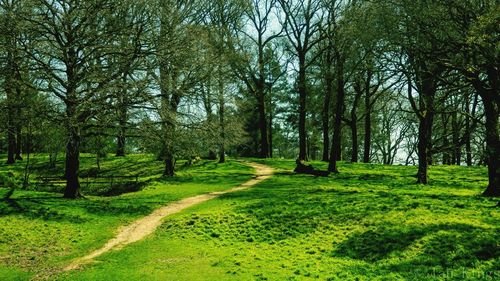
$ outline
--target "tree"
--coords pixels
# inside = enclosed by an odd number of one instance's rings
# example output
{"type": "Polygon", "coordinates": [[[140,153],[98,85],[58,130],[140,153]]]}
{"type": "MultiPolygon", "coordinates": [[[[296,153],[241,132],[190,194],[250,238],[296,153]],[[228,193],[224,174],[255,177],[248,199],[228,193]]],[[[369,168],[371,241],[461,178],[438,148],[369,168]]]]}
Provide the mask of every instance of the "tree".
{"type": "Polygon", "coordinates": [[[214,63],[215,69],[213,73],[216,82],[215,87],[217,95],[219,130],[219,162],[224,164],[226,153],[226,143],[228,142],[226,134],[226,107],[228,92],[228,80],[231,80],[231,60],[234,59],[234,41],[236,37],[236,32],[241,29],[241,20],[243,16],[245,5],[245,1],[234,1],[230,2],[218,0],[211,2],[208,8],[209,12],[207,17],[210,35],[209,39],[213,48],[216,50],[214,63]]]}
{"type": "Polygon", "coordinates": [[[53,94],[65,107],[64,119],[67,135],[66,158],[66,181],[65,198],[80,198],[79,161],[82,127],[113,94],[106,91],[134,61],[140,58],[144,47],[141,40],[148,19],[144,3],[140,2],[100,0],[92,1],[34,0],[30,2],[32,14],[23,19],[29,24],[30,30],[36,38],[33,44],[25,45],[26,52],[36,69],[41,91],[53,94]],[[117,46],[117,42],[123,42],[124,37],[129,38],[127,46],[117,46]]]}
{"type": "Polygon", "coordinates": [[[486,138],[486,155],[487,159],[489,184],[483,195],[500,197],[500,124],[499,120],[500,112],[500,55],[498,51],[498,41],[500,37],[499,23],[500,19],[500,8],[497,1],[472,1],[462,0],[452,4],[446,3],[446,11],[449,16],[448,21],[452,30],[444,40],[454,48],[448,57],[440,60],[446,67],[459,71],[475,90],[480,97],[484,108],[486,120],[485,124],[486,138]]]}
{"type": "Polygon", "coordinates": [[[321,8],[320,1],[311,0],[299,1],[292,1],[278,0],[284,16],[284,20],[282,24],[285,28],[285,32],[291,48],[288,50],[298,59],[296,85],[299,96],[298,109],[298,113],[299,153],[298,160],[307,160],[307,150],[306,143],[307,133],[306,128],[307,98],[308,94],[307,83],[307,71],[318,55],[311,57],[311,52],[315,46],[321,42],[320,32],[322,21],[321,8]]]}
{"type": "Polygon", "coordinates": [[[2,67],[1,76],[3,79],[3,88],[6,95],[5,108],[7,112],[6,118],[7,124],[8,153],[7,164],[13,164],[17,160],[22,160],[21,152],[22,142],[22,126],[23,98],[25,94],[25,86],[23,82],[26,71],[26,63],[22,55],[22,50],[21,41],[26,37],[24,24],[23,24],[21,15],[25,13],[25,6],[21,1],[3,0],[0,3],[0,13],[2,25],[0,32],[2,39],[0,49],[2,53],[2,67]]]}
{"type": "Polygon", "coordinates": [[[249,91],[255,98],[258,111],[258,124],[260,136],[260,145],[259,156],[262,158],[267,158],[271,156],[271,140],[266,108],[266,102],[268,98],[268,94],[276,82],[282,75],[278,74],[273,77],[271,73],[272,66],[270,62],[272,58],[267,54],[277,47],[272,46],[275,39],[280,38],[283,30],[271,30],[272,13],[276,6],[277,0],[253,0],[251,5],[245,9],[245,14],[249,21],[251,28],[242,32],[253,46],[253,48],[248,48],[247,42],[242,42],[247,46],[239,48],[244,51],[248,58],[241,64],[239,60],[232,63],[232,64],[241,80],[245,83],[249,91]]]}

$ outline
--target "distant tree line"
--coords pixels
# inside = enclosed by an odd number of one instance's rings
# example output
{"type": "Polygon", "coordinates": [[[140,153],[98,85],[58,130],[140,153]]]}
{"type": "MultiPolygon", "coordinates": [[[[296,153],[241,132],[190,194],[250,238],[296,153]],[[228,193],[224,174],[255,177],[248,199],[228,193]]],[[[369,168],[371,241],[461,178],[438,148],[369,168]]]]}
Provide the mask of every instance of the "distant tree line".
{"type": "Polygon", "coordinates": [[[87,0],[0,0],[0,152],[7,155],[6,164],[13,164],[31,152],[49,153],[51,165],[56,165],[58,155],[64,151],[66,187],[65,198],[80,198],[79,159],[81,152],[94,153],[97,161],[112,151],[117,157],[136,152],[154,153],[164,164],[164,176],[174,176],[177,158],[193,159],[198,156],[225,161],[226,155],[296,158],[300,161],[320,160],[329,162],[328,172],[338,173],[337,161],[418,165],[417,183],[428,184],[428,165],[488,165],[489,184],[484,195],[500,196],[500,92],[500,6],[496,0],[459,0],[451,1],[395,0],[391,1],[371,0],[210,0],[87,0]]]}

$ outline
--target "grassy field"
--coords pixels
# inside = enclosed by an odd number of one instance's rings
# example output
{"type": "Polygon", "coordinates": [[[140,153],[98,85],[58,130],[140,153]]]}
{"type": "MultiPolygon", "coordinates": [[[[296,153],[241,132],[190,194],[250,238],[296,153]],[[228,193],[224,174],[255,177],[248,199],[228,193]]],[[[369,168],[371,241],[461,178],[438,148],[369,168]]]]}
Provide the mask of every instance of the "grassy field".
{"type": "MultiPolygon", "coordinates": [[[[84,199],[73,201],[62,199],[60,194],[30,190],[16,190],[11,200],[5,201],[0,200],[0,280],[26,280],[35,276],[50,276],[53,271],[68,264],[70,260],[98,248],[114,235],[119,226],[150,213],[153,209],[179,199],[203,193],[228,189],[251,178],[253,169],[236,162],[220,165],[215,162],[203,161],[191,167],[180,168],[177,179],[161,179],[162,164],[153,160],[152,156],[135,155],[124,158],[108,157],[101,165],[102,174],[123,175],[141,173],[140,181],[148,183],[142,191],[108,197],[88,196],[84,199]]],[[[35,168],[32,176],[33,180],[40,174],[60,175],[62,171],[62,162],[57,169],[49,171],[45,168],[46,164],[44,155],[35,158],[35,168]]],[[[82,174],[95,169],[94,159],[90,156],[83,156],[82,161],[82,174]]],[[[6,173],[7,169],[19,175],[24,166],[22,162],[11,167],[1,166],[1,172],[6,173]]],[[[7,190],[0,187],[0,199],[7,190]]],[[[36,190],[36,183],[32,183],[31,188],[36,190]]],[[[0,160],[3,164],[5,158],[0,160]]]]}
{"type": "MultiPolygon", "coordinates": [[[[496,200],[479,196],[486,184],[485,168],[479,167],[434,166],[430,169],[431,185],[423,186],[415,184],[416,167],[351,164],[340,164],[341,173],[326,178],[292,174],[294,162],[290,160],[252,160],[276,167],[276,176],[248,190],[225,195],[169,217],[154,234],[119,251],[113,251],[98,257],[95,263],[73,272],[53,274],[50,279],[67,280],[345,280],[494,280],[500,278],[500,212],[496,200]]],[[[151,211],[155,207],[180,197],[234,185],[247,179],[249,170],[234,162],[222,166],[206,162],[201,165],[179,172],[179,178],[173,182],[153,182],[145,190],[116,197],[95,197],[74,202],[61,200],[53,195],[31,192],[18,192],[15,197],[24,211],[3,205],[0,221],[1,244],[0,249],[0,279],[25,279],[63,265],[69,260],[101,245],[118,226],[151,211]]],[[[313,163],[320,168],[326,168],[323,163],[313,163]]]]}

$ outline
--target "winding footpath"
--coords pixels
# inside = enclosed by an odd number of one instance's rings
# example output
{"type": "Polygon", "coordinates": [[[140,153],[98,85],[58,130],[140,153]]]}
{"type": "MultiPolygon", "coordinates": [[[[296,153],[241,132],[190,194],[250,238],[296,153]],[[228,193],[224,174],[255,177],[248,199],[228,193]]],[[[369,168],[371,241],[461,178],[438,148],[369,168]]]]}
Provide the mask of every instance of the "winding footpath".
{"type": "Polygon", "coordinates": [[[249,162],[242,162],[245,164],[254,168],[256,171],[254,178],[238,186],[225,191],[208,193],[183,199],[169,204],[159,208],[149,215],[137,220],[126,226],[120,229],[116,236],[107,242],[104,246],[85,256],[75,260],[62,271],[74,270],[79,268],[83,265],[91,262],[97,257],[109,251],[119,249],[129,244],[143,239],[155,231],[161,224],[163,219],[168,216],[179,212],[195,205],[218,197],[225,194],[247,189],[271,177],[273,173],[273,169],[265,165],[249,162]]]}

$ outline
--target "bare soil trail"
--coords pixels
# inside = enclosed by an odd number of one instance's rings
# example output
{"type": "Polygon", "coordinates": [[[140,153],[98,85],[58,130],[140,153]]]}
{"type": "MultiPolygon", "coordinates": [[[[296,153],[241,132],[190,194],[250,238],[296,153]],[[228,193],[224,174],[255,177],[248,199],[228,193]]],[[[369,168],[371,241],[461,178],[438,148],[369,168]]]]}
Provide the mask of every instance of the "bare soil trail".
{"type": "Polygon", "coordinates": [[[161,224],[163,219],[168,216],[179,212],[185,209],[195,205],[218,197],[225,194],[242,190],[247,189],[271,177],[273,173],[273,169],[264,165],[251,162],[243,162],[243,163],[256,169],[254,178],[238,186],[225,191],[208,193],[183,199],[169,204],[159,208],[149,215],[137,220],[126,226],[120,229],[116,236],[107,242],[104,246],[85,256],[75,260],[62,271],[67,271],[77,269],[83,265],[91,262],[97,257],[109,251],[119,249],[129,244],[143,239],[155,231],[161,224]]]}

